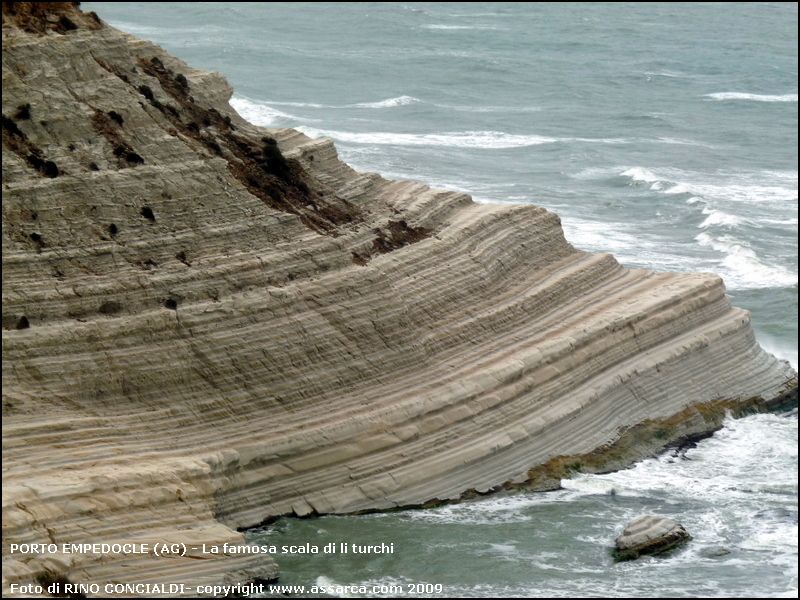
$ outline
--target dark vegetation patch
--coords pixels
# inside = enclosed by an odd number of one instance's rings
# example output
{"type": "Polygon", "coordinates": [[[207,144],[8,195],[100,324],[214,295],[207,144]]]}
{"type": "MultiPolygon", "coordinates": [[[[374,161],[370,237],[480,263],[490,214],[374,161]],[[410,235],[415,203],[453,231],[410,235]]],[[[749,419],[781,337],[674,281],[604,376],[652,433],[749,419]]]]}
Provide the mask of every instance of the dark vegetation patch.
{"type": "Polygon", "coordinates": [[[36,246],[38,251],[41,252],[42,249],[46,247],[46,244],[41,234],[37,232],[32,232],[29,236],[30,238],[36,246]]]}
{"type": "Polygon", "coordinates": [[[102,68],[108,72],[114,75],[120,79],[124,82],[130,85],[130,80],[128,76],[119,68],[115,65],[113,65],[103,60],[93,56],[96,63],[102,68]]]}
{"type": "Polygon", "coordinates": [[[189,85],[186,77],[167,68],[159,58],[154,57],[149,60],[139,59],[139,65],[144,73],[158,80],[164,92],[176,102],[180,111],[159,101],[148,86],[142,85],[137,88],[151,105],[161,111],[178,132],[196,141],[215,154],[226,158],[230,173],[251,192],[271,208],[298,215],[306,226],[320,233],[337,236],[339,226],[360,220],[360,210],[349,202],[330,194],[324,195],[309,185],[311,181],[299,161],[284,158],[274,138],[266,137],[256,140],[238,134],[229,116],[223,115],[215,109],[200,106],[189,93],[189,85]]]}
{"type": "Polygon", "coordinates": [[[187,266],[191,266],[191,264],[187,257],[185,251],[179,251],[176,255],[176,259],[178,260],[187,266]]]}
{"type": "Polygon", "coordinates": [[[138,88],[139,93],[145,97],[148,101],[153,102],[155,98],[151,88],[146,85],[140,85],[138,88]]]}
{"type": "Polygon", "coordinates": [[[426,238],[430,235],[431,231],[424,227],[415,227],[409,226],[405,220],[400,220],[396,221],[388,221],[387,226],[387,230],[376,230],[377,237],[373,242],[373,247],[377,252],[384,253],[394,250],[406,245],[414,243],[426,238]]]}
{"type": "Polygon", "coordinates": [[[52,161],[42,159],[41,156],[35,153],[31,153],[27,157],[28,164],[37,170],[46,177],[51,178],[55,178],[59,176],[60,172],[56,164],[52,161]]]}
{"type": "Polygon", "coordinates": [[[30,324],[26,316],[21,316],[14,314],[4,314],[2,317],[2,325],[4,330],[22,329],[26,329],[30,327],[30,324]]]}
{"type": "Polygon", "coordinates": [[[352,251],[352,262],[357,265],[361,266],[365,266],[368,264],[370,256],[368,253],[352,251]]]}
{"type": "Polygon", "coordinates": [[[147,206],[141,207],[140,213],[144,218],[151,222],[155,222],[156,220],[154,213],[151,207],[147,206]]]}
{"type": "Polygon", "coordinates": [[[24,104],[19,106],[14,116],[14,119],[19,120],[29,120],[31,117],[31,106],[28,102],[24,104]]]}
{"type": "Polygon", "coordinates": [[[407,245],[415,243],[430,236],[432,231],[428,228],[411,226],[404,220],[390,220],[384,228],[378,228],[374,229],[375,237],[370,248],[352,252],[352,263],[362,266],[366,265],[373,255],[387,253],[407,245]]]}
{"type": "Polygon", "coordinates": [[[50,31],[63,34],[83,28],[93,30],[100,29],[103,25],[101,20],[93,13],[84,13],[78,9],[80,2],[2,2],[2,17],[3,27],[16,27],[29,33],[44,34],[50,31]]]}
{"type": "Polygon", "coordinates": [[[141,269],[146,270],[153,270],[158,268],[159,264],[153,258],[149,258],[138,262],[137,264],[141,269]]]}
{"type": "Polygon", "coordinates": [[[144,164],[144,159],[137,153],[133,149],[121,132],[122,117],[114,111],[104,112],[96,109],[91,118],[93,128],[107,140],[112,147],[113,155],[116,157],[119,168],[144,164]]]}
{"type": "Polygon", "coordinates": [[[61,15],[53,29],[58,32],[63,33],[70,31],[77,30],[78,26],[68,17],[65,15],[61,15]]]}
{"type": "Polygon", "coordinates": [[[2,140],[3,146],[18,155],[32,168],[36,170],[43,176],[51,178],[57,177],[61,174],[59,169],[55,163],[47,158],[41,150],[29,140],[26,134],[21,130],[13,119],[2,114],[2,140]]]}
{"type": "Polygon", "coordinates": [[[118,113],[117,112],[112,110],[107,113],[109,118],[120,126],[122,126],[124,122],[124,120],[122,116],[118,113]]]}
{"type": "Polygon", "coordinates": [[[119,302],[113,301],[107,301],[102,303],[98,309],[101,314],[110,315],[117,314],[122,310],[122,306],[119,302]]]}
{"type": "Polygon", "coordinates": [[[147,85],[140,85],[137,89],[141,95],[145,97],[151,105],[163,113],[176,119],[180,119],[180,113],[174,106],[162,103],[161,101],[156,98],[151,88],[147,85]]]}
{"type": "Polygon", "coordinates": [[[99,171],[99,166],[94,162],[90,162],[88,166],[89,170],[94,171],[99,171]]]}
{"type": "Polygon", "coordinates": [[[113,223],[110,223],[108,227],[109,234],[113,237],[117,235],[118,231],[119,231],[117,225],[113,223]]]}

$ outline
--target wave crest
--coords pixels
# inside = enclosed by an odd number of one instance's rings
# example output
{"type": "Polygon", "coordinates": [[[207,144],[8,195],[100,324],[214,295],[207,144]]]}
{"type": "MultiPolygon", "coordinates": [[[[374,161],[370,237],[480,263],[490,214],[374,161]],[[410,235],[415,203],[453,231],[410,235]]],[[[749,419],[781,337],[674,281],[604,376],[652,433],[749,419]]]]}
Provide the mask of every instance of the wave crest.
{"type": "Polygon", "coordinates": [[[433,146],[486,149],[498,149],[524,147],[557,142],[557,138],[535,135],[519,135],[496,131],[478,131],[450,132],[434,134],[417,134],[382,132],[352,132],[325,130],[303,127],[298,127],[301,131],[312,137],[322,136],[349,143],[364,144],[406,146],[433,146]]]}
{"type": "Polygon", "coordinates": [[[412,96],[402,95],[403,96],[394,97],[374,102],[366,102],[347,105],[348,107],[371,108],[388,108],[402,106],[422,102],[420,99],[412,96]]]}
{"type": "Polygon", "coordinates": [[[715,93],[705,94],[704,97],[719,101],[734,100],[754,101],[765,102],[798,102],[798,94],[770,95],[736,92],[719,92],[715,93]]]}
{"type": "Polygon", "coordinates": [[[704,231],[695,237],[699,245],[710,248],[725,255],[720,264],[724,268],[723,277],[730,288],[747,289],[778,287],[788,287],[797,285],[797,275],[782,266],[764,264],[749,245],[728,235],[715,236],[704,231]]]}
{"type": "Polygon", "coordinates": [[[229,103],[240,116],[246,120],[256,125],[267,127],[278,125],[286,125],[296,123],[303,120],[308,121],[316,121],[316,119],[304,119],[278,110],[268,105],[239,97],[233,97],[229,103]]]}

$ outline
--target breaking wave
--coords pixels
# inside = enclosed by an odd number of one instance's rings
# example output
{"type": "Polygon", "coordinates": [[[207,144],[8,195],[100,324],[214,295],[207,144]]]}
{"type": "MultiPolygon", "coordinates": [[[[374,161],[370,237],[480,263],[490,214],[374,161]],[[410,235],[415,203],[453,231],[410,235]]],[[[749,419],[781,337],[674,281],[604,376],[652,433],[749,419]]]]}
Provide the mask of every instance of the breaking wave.
{"type": "Polygon", "coordinates": [[[769,95],[734,92],[719,92],[704,95],[704,97],[719,101],[736,100],[766,102],[798,102],[798,94],[769,95]]]}
{"type": "Polygon", "coordinates": [[[720,263],[722,274],[728,286],[732,288],[745,289],[780,287],[788,287],[797,285],[797,274],[793,273],[783,266],[765,264],[757,255],[750,245],[743,241],[726,234],[716,236],[707,232],[703,232],[694,237],[700,246],[708,247],[724,255],[720,263]]]}
{"type": "Polygon", "coordinates": [[[382,132],[365,132],[361,133],[315,129],[306,127],[298,128],[309,136],[316,137],[323,136],[347,143],[404,146],[437,146],[463,148],[498,149],[524,147],[558,142],[557,138],[535,135],[522,135],[512,134],[496,131],[478,131],[450,132],[435,134],[417,134],[382,132]]]}
{"type": "Polygon", "coordinates": [[[255,102],[245,98],[235,97],[230,100],[230,104],[242,118],[256,125],[267,127],[278,126],[293,125],[302,121],[316,121],[312,119],[301,118],[294,115],[283,112],[263,103],[255,102]]]}
{"type": "Polygon", "coordinates": [[[354,103],[356,104],[346,105],[348,107],[373,108],[389,108],[422,102],[420,99],[412,96],[402,95],[403,96],[394,97],[374,102],[354,103]]]}

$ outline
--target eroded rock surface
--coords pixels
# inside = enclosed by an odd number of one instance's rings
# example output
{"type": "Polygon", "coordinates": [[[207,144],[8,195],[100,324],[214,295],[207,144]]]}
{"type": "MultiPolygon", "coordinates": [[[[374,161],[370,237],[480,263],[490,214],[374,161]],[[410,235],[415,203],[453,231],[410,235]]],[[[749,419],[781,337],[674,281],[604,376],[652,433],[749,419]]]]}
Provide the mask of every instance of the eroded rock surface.
{"type": "Polygon", "coordinates": [[[672,519],[661,516],[647,515],[636,518],[627,525],[620,536],[615,539],[615,557],[619,560],[631,560],[643,555],[650,555],[661,554],[677,547],[690,540],[691,536],[682,525],[672,519]]]}
{"type": "Polygon", "coordinates": [[[613,466],[671,442],[685,413],[702,432],[719,426],[703,409],[710,401],[760,410],[796,389],[795,373],[756,344],[747,312],[730,306],[721,278],[707,274],[675,274],[623,268],[611,255],[579,252],[565,240],[557,215],[535,206],[476,204],[467,195],[355,171],[339,160],[332,142],[287,129],[267,130],[246,123],[227,104],[232,91],[221,76],[192,69],[154,45],[122,33],[62,2],[54,13],[3,3],[3,585],[59,576],[75,582],[230,582],[275,576],[275,564],[265,556],[162,560],[74,555],[9,556],[8,543],[156,541],[203,543],[242,542],[238,530],[278,515],[362,511],[448,500],[538,478],[540,465],[555,465],[543,478],[571,469],[572,457],[594,456],[593,468],[601,470],[606,450],[637,431],[646,450],[635,443],[613,466]]]}

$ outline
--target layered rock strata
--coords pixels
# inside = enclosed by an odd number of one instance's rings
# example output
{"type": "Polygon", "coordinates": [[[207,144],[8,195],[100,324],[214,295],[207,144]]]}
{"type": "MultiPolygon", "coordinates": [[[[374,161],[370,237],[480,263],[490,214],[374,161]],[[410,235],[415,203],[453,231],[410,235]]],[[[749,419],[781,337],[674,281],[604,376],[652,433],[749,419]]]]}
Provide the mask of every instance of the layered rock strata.
{"type": "Polygon", "coordinates": [[[614,553],[615,559],[619,561],[635,559],[644,555],[652,555],[665,553],[678,547],[691,540],[691,536],[682,525],[667,517],[652,515],[644,515],[633,520],[625,527],[621,535],[616,538],[614,553]]]}
{"type": "Polygon", "coordinates": [[[3,583],[62,580],[77,582],[237,582],[275,577],[275,563],[261,555],[163,559],[70,554],[10,555],[9,543],[122,542],[240,543],[240,529],[277,516],[374,510],[452,499],[527,481],[535,466],[608,447],[639,422],[666,419],[711,401],[762,406],[797,387],[792,368],[761,350],[754,338],[747,312],[730,306],[721,278],[707,274],[676,274],[624,268],[610,255],[581,252],[566,242],[557,215],[535,206],[476,204],[464,194],[355,171],[339,160],[332,142],[287,129],[267,130],[246,123],[227,105],[232,91],[220,75],[194,70],[154,45],[117,31],[66,3],[36,11],[23,2],[3,4],[3,583]]]}

